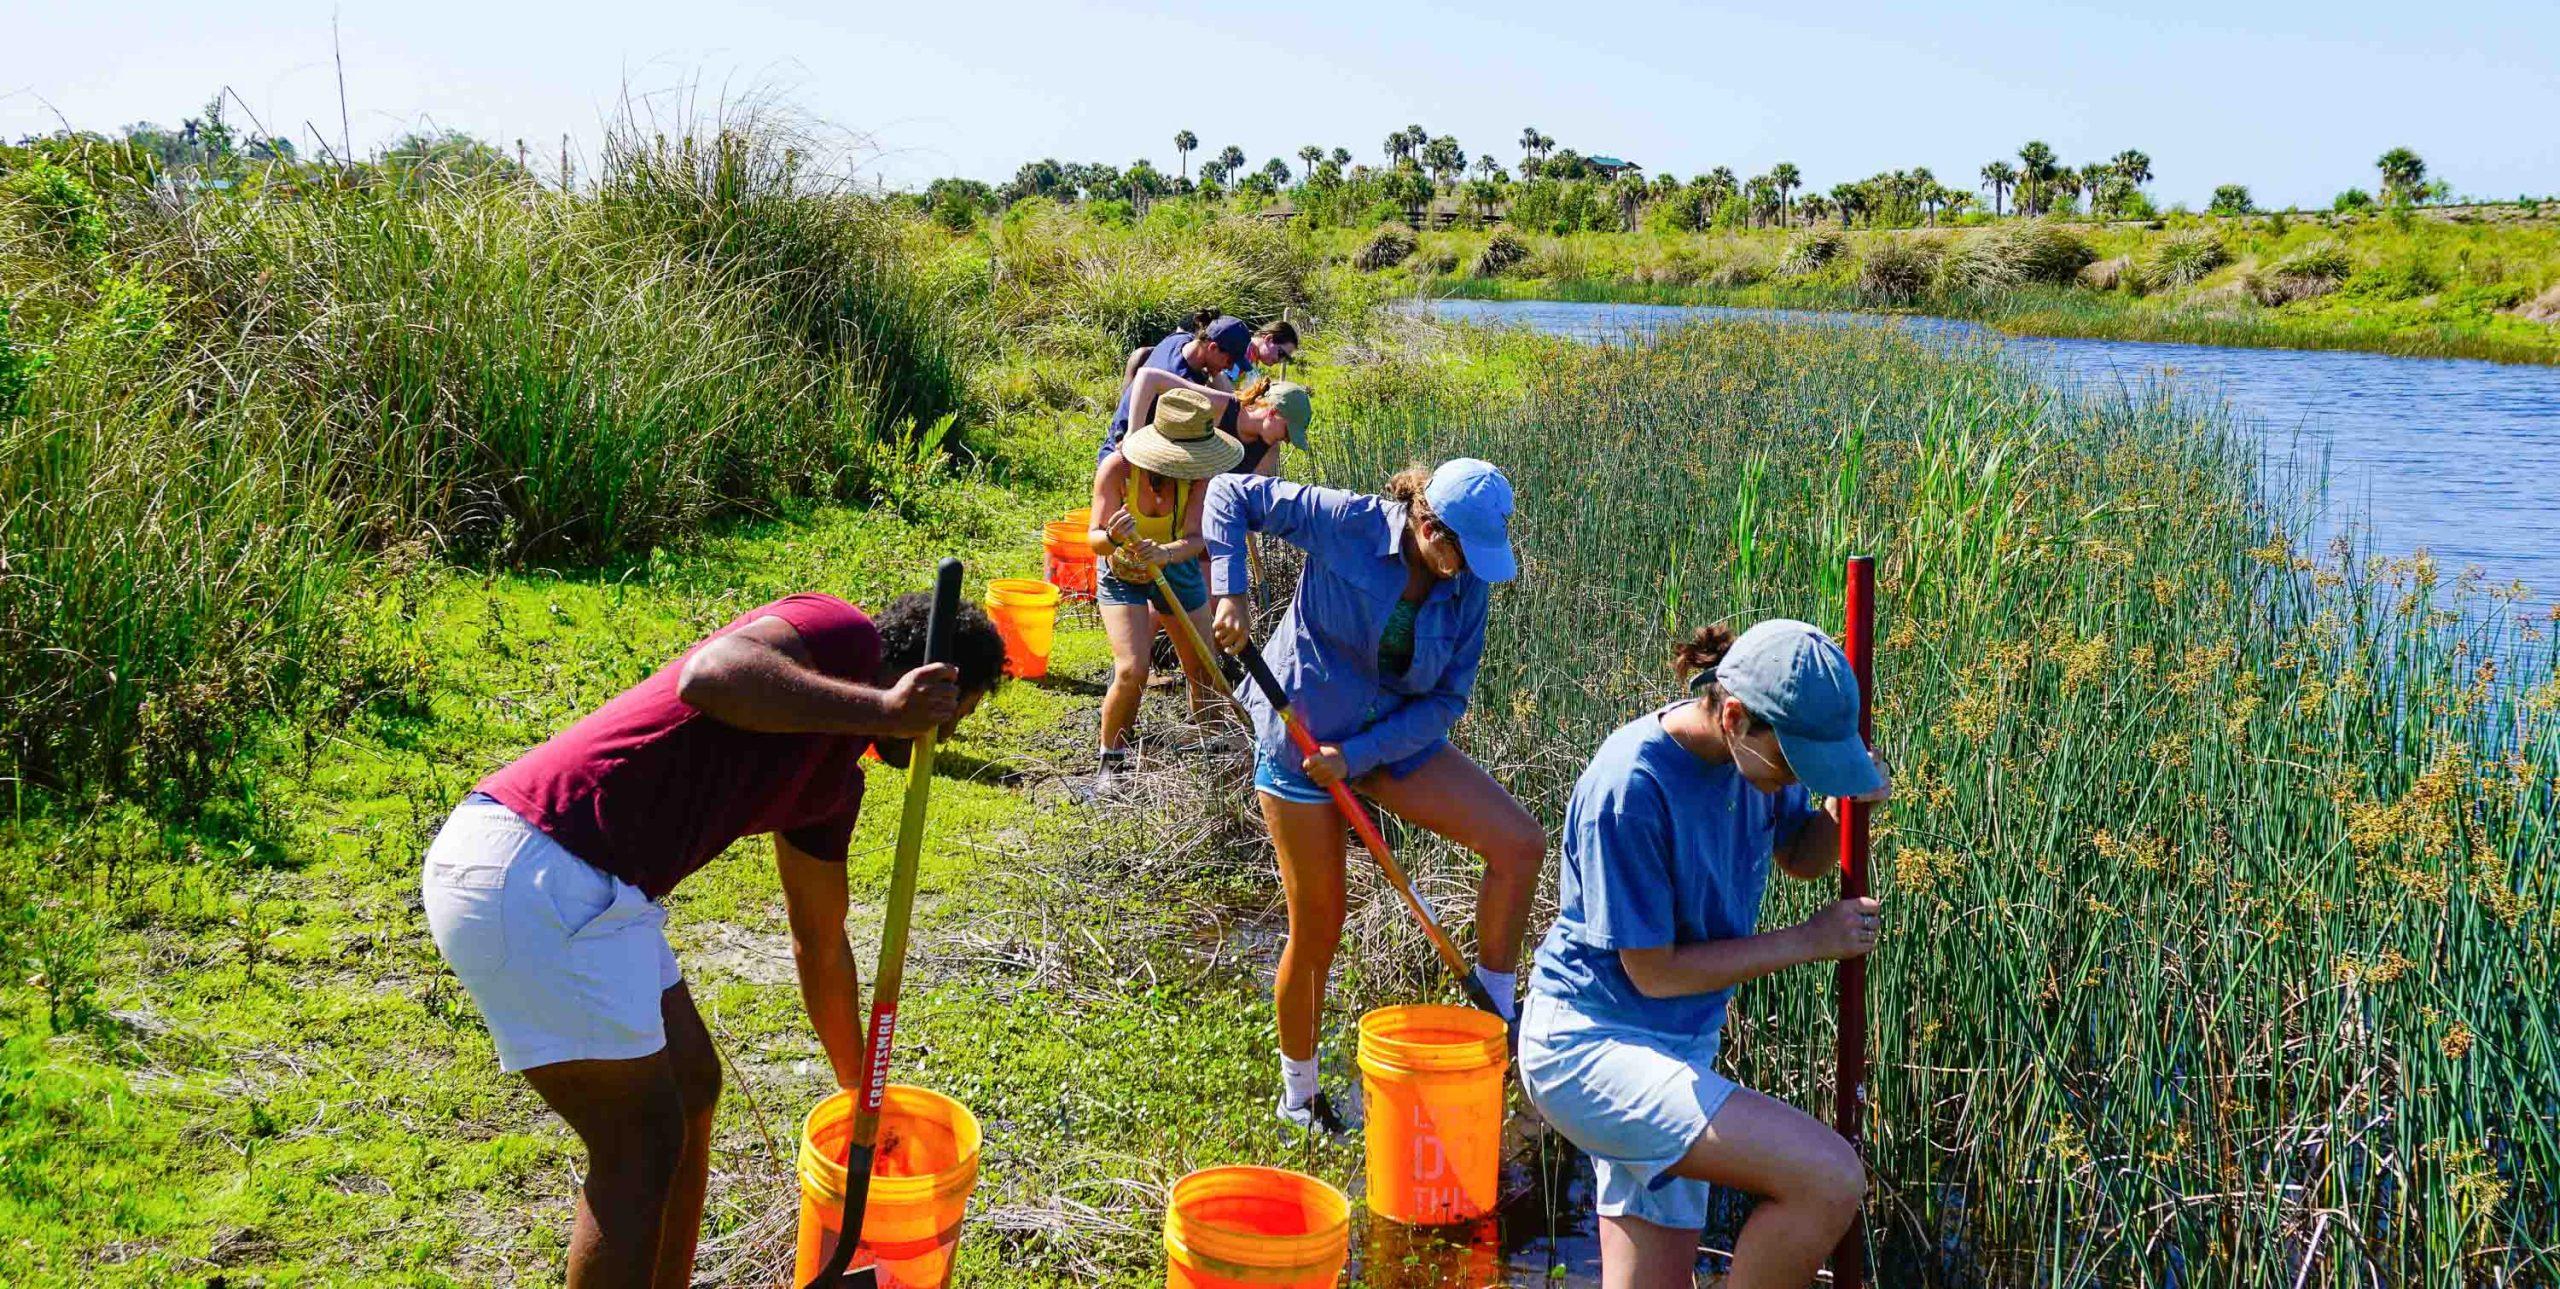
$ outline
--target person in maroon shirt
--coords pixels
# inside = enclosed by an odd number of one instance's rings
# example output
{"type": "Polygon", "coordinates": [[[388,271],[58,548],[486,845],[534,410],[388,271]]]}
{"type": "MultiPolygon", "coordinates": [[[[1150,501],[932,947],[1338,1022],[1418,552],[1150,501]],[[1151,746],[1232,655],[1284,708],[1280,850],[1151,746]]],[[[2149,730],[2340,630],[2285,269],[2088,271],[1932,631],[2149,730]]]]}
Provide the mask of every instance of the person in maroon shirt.
{"type": "Polygon", "coordinates": [[[589,1161],[569,1250],[569,1286],[687,1286],[704,1202],[720,1064],[663,933],[663,896],[742,837],[772,833],[804,1006],[841,1087],[860,1087],[859,982],[844,922],[850,904],[844,861],[862,800],[864,752],[903,767],[911,737],[939,727],[945,734],[1003,679],[1003,643],[983,610],[966,605],[955,627],[952,664],[923,665],[930,598],[917,593],[894,601],[876,622],[836,597],[803,593],[750,610],[558,735],[482,781],[450,818],[427,853],[421,887],[435,944],[482,1011],[504,1070],[520,1072],[581,1137],[589,1161]]]}

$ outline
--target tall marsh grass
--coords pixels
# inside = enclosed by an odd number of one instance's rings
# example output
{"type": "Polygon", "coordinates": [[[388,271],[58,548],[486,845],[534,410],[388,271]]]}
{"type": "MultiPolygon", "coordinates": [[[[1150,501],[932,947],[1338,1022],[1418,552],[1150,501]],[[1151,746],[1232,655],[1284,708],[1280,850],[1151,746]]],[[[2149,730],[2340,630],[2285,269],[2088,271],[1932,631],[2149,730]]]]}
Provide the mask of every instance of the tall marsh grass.
{"type": "Polygon", "coordinates": [[[192,784],[251,721],[286,705],[332,636],[326,604],[357,551],[420,538],[466,558],[603,560],[793,498],[862,496],[904,436],[963,409],[962,324],[904,246],[907,221],[884,206],[801,172],[788,140],[728,128],[690,136],[617,138],[595,192],[554,192],[523,181],[436,182],[272,165],[219,192],[152,186],[119,148],[64,144],[0,153],[0,316],[6,316],[7,398],[0,424],[0,777],[51,787],[169,781],[182,763],[192,784]]]}
{"type": "MultiPolygon", "coordinates": [[[[1680,628],[1788,614],[1837,626],[1842,559],[1857,551],[1882,555],[1878,731],[1898,778],[1875,858],[1889,935],[1873,961],[1872,1207],[1885,1283],[2307,1285],[2541,1283],[2560,1271],[2560,994],[2547,979],[2560,919],[2560,686],[2549,620],[2452,612],[2477,587],[2428,563],[2296,549],[2303,499],[2213,408],[2161,389],[2075,395],[1990,352],[1938,352],[1888,330],[1715,325],[1597,350],[1544,341],[1518,401],[1453,401],[1352,381],[1323,446],[1327,478],[1376,479],[1407,461],[1473,453],[1503,464],[1519,488],[1520,580],[1497,596],[1486,662],[1460,740],[1549,819],[1606,731],[1678,692],[1662,661],[1680,628]]],[[[1735,1005],[1725,1061],[1744,1082],[1808,1107],[1826,1108],[1834,1018],[1829,972],[1797,971],[1745,988],[1735,1005]]],[[[1828,892],[1777,893],[1763,925],[1793,922],[1828,892]]]]}

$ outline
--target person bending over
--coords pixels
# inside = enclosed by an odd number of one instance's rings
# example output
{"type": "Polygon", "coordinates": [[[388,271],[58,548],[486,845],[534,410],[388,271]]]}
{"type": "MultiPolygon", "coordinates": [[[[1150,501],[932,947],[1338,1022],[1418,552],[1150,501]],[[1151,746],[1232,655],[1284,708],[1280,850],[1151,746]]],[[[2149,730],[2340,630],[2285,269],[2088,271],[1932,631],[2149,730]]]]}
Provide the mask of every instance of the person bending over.
{"type": "Polygon", "coordinates": [[[1229,652],[1250,646],[1252,628],[1245,543],[1248,532],[1261,532],[1306,550],[1305,570],[1267,652],[1270,665],[1320,749],[1315,756],[1299,755],[1264,696],[1249,687],[1245,696],[1257,727],[1256,791],[1282,870],[1290,926],[1274,987],[1283,1085],[1278,1115],[1296,1126],[1340,1136],[1352,1127],[1319,1090],[1317,1050],[1323,995],[1345,918],[1346,826],[1326,788],[1345,781],[1395,815],[1476,852],[1486,863],[1476,906],[1478,975],[1509,1019],[1514,1005],[1516,960],[1547,843],[1535,818],[1445,736],[1466,707],[1482,654],[1492,586],[1517,572],[1507,533],[1513,490],[1498,468],[1477,459],[1399,472],[1382,498],[1246,475],[1227,475],[1212,482],[1203,524],[1212,560],[1216,643],[1229,652]]]}
{"type": "Polygon", "coordinates": [[[1699,630],[1677,655],[1698,696],[1648,713],[1614,731],[1580,777],[1566,813],[1558,916],[1538,949],[1521,1026],[1519,1068],[1525,1092],[1547,1122],[1595,1159],[1604,1284],[1609,1289],[1691,1285],[1710,1183],[1748,1191],[1759,1198],[1737,1241],[1727,1285],[1805,1287],[1853,1218],[1866,1186],[1856,1151],[1829,1127],[1783,1102],[1735,1085],[1714,1068],[1727,1002],[1737,985],[1798,965],[1863,956],[1875,947],[1881,906],[1874,899],[1837,900],[1797,926],[1761,933],[1757,923],[1771,860],[1797,880],[1825,880],[1837,872],[1837,799],[1886,800],[1889,781],[1857,733],[1858,685],[1845,655],[1813,626],[1771,619],[1735,637],[1721,626],[1699,630]],[[1835,799],[1817,810],[1812,791],[1835,799]]]}
{"type": "Polygon", "coordinates": [[[749,611],[540,746],[482,780],[454,811],[428,850],[421,873],[425,912],[436,946],[482,1012],[503,1070],[520,1073],[581,1138],[588,1159],[567,1256],[569,1286],[687,1286],[702,1214],[720,1064],[664,934],[664,896],[741,837],[771,833],[804,1006],[841,1087],[862,1087],[858,979],[844,924],[850,902],[844,861],[863,796],[865,750],[903,767],[911,738],[963,720],[1003,678],[1003,642],[982,609],[964,605],[953,635],[953,665],[924,665],[930,596],[902,596],[875,621],[835,596],[799,593],[749,611]]]}

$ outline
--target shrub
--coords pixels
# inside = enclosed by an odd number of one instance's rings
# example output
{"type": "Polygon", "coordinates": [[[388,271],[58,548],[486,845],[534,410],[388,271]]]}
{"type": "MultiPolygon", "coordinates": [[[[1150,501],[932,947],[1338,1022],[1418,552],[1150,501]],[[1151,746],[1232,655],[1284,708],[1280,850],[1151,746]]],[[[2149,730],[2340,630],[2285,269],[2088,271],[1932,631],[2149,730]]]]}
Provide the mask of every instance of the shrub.
{"type": "Polygon", "coordinates": [[[38,158],[0,182],[0,212],[14,207],[22,219],[61,249],[81,259],[95,256],[105,248],[109,230],[96,193],[83,178],[50,159],[38,158]]]}
{"type": "Polygon", "coordinates": [[[1400,264],[1414,253],[1417,247],[1417,240],[1413,231],[1402,224],[1392,223],[1380,226],[1364,245],[1354,254],[1353,266],[1364,271],[1380,271],[1400,264]]]}
{"type": "Polygon", "coordinates": [[[1888,236],[1870,239],[1861,258],[1858,281],[1861,291],[1891,302],[1907,302],[1926,291],[1935,278],[1941,251],[1935,242],[1914,238],[1888,236]]]}
{"type": "Polygon", "coordinates": [[[1706,283],[1717,288],[1734,288],[1750,286],[1766,280],[1770,274],[1771,266],[1764,253],[1748,246],[1739,246],[1706,273],[1706,283]]]}
{"type": "Polygon", "coordinates": [[[1777,271],[1780,276],[1803,276],[1817,271],[1836,260],[1848,249],[1846,236],[1835,229],[1819,229],[1806,232],[1793,240],[1778,262],[1777,271]]]}
{"type": "Polygon", "coordinates": [[[2031,284],[2069,285],[2097,256],[2082,238],[2048,219],[2028,219],[1991,226],[1969,234],[1955,244],[1944,257],[1940,279],[1944,290],[1989,295],[2031,284]]]}
{"type": "Polygon", "coordinates": [[[2394,300],[2413,299],[2433,294],[2442,289],[2445,281],[2434,267],[2414,252],[2407,252],[2390,261],[2355,272],[2347,279],[2346,288],[2356,294],[2394,300]]]}
{"type": "Polygon", "coordinates": [[[2217,232],[2206,228],[2186,228],[2167,233],[2153,248],[2144,269],[2146,282],[2166,287],[2187,287],[2200,281],[2229,260],[2228,252],[2217,232]]]}
{"type": "Polygon", "coordinates": [[[1494,234],[1475,258],[1472,268],[1473,275],[1483,277],[1500,276],[1527,260],[1531,254],[1529,246],[1518,236],[1506,231],[1494,234]]]}
{"type": "Polygon", "coordinates": [[[1418,250],[1409,262],[1416,273],[1437,276],[1446,275],[1455,271],[1461,257],[1457,247],[1443,244],[1418,250]]]}

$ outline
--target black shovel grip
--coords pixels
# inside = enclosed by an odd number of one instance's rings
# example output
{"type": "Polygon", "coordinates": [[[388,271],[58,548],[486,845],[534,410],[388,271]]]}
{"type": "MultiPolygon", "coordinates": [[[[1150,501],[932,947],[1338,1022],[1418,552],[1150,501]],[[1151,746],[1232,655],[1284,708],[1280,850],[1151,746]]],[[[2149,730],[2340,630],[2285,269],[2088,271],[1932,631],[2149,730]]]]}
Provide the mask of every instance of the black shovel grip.
{"type": "Polygon", "coordinates": [[[927,663],[947,663],[951,656],[951,643],[959,611],[964,567],[961,560],[946,557],[938,564],[933,602],[928,621],[926,659],[927,663]]]}

